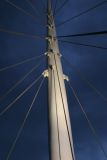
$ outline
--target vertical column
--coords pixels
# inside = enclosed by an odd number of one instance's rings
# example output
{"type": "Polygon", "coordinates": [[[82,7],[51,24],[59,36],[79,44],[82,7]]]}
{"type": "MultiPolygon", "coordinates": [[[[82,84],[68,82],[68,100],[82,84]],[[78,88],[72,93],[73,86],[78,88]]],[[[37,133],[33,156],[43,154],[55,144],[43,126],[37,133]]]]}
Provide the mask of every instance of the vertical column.
{"type": "Polygon", "coordinates": [[[75,160],[74,155],[73,142],[72,137],[70,120],[69,115],[67,99],[64,81],[62,67],[60,58],[60,54],[58,44],[58,42],[56,38],[56,31],[53,18],[51,7],[51,3],[50,0],[48,2],[48,60],[49,86],[48,85],[49,91],[49,116],[50,136],[50,144],[51,156],[51,160],[75,160]]]}

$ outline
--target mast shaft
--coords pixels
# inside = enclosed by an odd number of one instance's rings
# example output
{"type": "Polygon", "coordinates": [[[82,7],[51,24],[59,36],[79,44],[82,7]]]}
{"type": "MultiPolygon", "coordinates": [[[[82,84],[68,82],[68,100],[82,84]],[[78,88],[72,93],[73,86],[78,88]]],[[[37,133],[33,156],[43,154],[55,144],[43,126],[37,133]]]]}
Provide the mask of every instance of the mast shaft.
{"type": "Polygon", "coordinates": [[[56,30],[53,17],[51,6],[51,2],[52,1],[48,0],[48,75],[49,73],[48,79],[49,83],[48,87],[49,91],[49,116],[50,136],[50,155],[51,160],[75,160],[74,153],[73,145],[73,141],[72,137],[70,120],[69,115],[67,99],[64,81],[63,71],[62,70],[62,66],[60,58],[61,58],[58,45],[58,41],[53,37],[56,37],[56,30]]]}

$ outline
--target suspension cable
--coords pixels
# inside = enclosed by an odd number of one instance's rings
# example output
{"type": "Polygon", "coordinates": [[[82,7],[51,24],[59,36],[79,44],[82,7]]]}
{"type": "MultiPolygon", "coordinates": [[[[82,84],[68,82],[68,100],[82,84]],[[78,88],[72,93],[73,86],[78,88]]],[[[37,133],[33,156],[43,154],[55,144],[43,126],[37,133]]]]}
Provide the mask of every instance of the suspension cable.
{"type": "Polygon", "coordinates": [[[69,3],[69,0],[65,0],[62,4],[57,10],[56,8],[56,11],[54,15],[54,16],[64,8],[64,7],[67,3],[68,1],[69,3]]]}
{"type": "Polygon", "coordinates": [[[105,4],[106,2],[107,4],[107,0],[105,0],[97,4],[92,7],[91,7],[88,9],[84,11],[83,11],[80,13],[72,17],[57,25],[57,27],[64,25],[66,23],[70,22],[70,21],[75,19],[93,10],[105,4]]]}
{"type": "Polygon", "coordinates": [[[32,8],[35,12],[36,10],[36,12],[40,17],[39,10],[37,9],[38,8],[34,6],[30,0],[25,0],[32,8]]]}
{"type": "Polygon", "coordinates": [[[94,48],[107,50],[107,48],[105,47],[93,45],[80,43],[76,42],[63,40],[59,40],[60,42],[67,43],[79,46],[91,47],[94,48]]]}
{"type": "Polygon", "coordinates": [[[4,99],[6,97],[19,85],[26,79],[29,75],[41,65],[41,60],[40,63],[39,63],[35,66],[28,72],[26,73],[28,74],[26,74],[22,77],[13,85],[12,86],[10,89],[1,96],[0,95],[0,100],[4,99]]]}
{"type": "Polygon", "coordinates": [[[72,67],[74,70],[81,79],[87,84],[88,84],[89,87],[94,90],[94,92],[98,94],[103,100],[107,102],[107,97],[104,96],[92,83],[93,82],[91,82],[83,75],[79,69],[76,68],[78,67],[76,67],[71,63],[63,56],[64,61],[68,64],[66,65],[69,65],[71,69],[72,67]]]}
{"type": "Polygon", "coordinates": [[[68,38],[75,37],[88,36],[101,35],[106,35],[107,34],[107,30],[103,30],[101,31],[93,32],[81,33],[69,35],[59,36],[56,37],[60,38],[68,38]]]}
{"type": "Polygon", "coordinates": [[[47,6],[46,8],[46,4],[42,1],[44,0],[42,0],[41,5],[42,3],[42,7],[45,11],[43,12],[46,12],[47,6]]]}
{"type": "Polygon", "coordinates": [[[22,61],[15,64],[10,65],[2,68],[0,68],[0,72],[5,71],[9,69],[11,69],[23,64],[27,63],[31,61],[36,60],[44,56],[44,54],[40,54],[42,55],[31,57],[33,58],[29,58],[27,59],[22,61]]]}
{"type": "Polygon", "coordinates": [[[107,160],[107,154],[100,139],[97,133],[95,128],[94,127],[92,123],[88,117],[86,112],[85,112],[84,108],[79,99],[76,92],[75,91],[70,82],[68,83],[70,88],[71,89],[74,96],[77,101],[84,116],[87,121],[87,122],[92,133],[96,141],[104,155],[107,160]]]}
{"type": "Polygon", "coordinates": [[[18,140],[19,139],[24,127],[27,120],[30,114],[36,100],[42,86],[44,81],[44,77],[41,82],[35,95],[34,96],[33,100],[27,112],[21,125],[17,133],[16,137],[11,146],[9,150],[8,154],[6,158],[6,160],[9,160],[11,155],[13,152],[15,148],[16,144],[18,140]]]}
{"type": "MultiPolygon", "coordinates": [[[[31,17],[35,20],[36,20],[36,17],[30,13],[26,11],[22,8],[18,6],[9,0],[5,0],[5,1],[18,10],[22,12],[26,15],[30,16],[31,17]]],[[[43,26],[44,25],[40,25],[42,24],[36,21],[39,25],[43,26]]]]}
{"type": "Polygon", "coordinates": [[[41,74],[35,81],[32,82],[34,83],[32,83],[22,92],[10,103],[7,107],[0,112],[0,116],[1,116],[9,110],[21,97],[32,87],[39,81],[42,76],[41,74]]]}
{"type": "Polygon", "coordinates": [[[55,3],[53,10],[53,16],[55,16],[56,9],[58,1],[59,0],[56,0],[55,3]]]}
{"type": "MultiPolygon", "coordinates": [[[[38,15],[40,18],[41,18],[40,13],[40,11],[37,7],[36,5],[36,8],[30,0],[25,0],[31,7],[38,15]]],[[[44,23],[43,23],[43,24],[47,25],[44,23]]],[[[40,19],[40,20],[41,20],[41,19],[40,19]]]]}
{"type": "Polygon", "coordinates": [[[0,28],[0,32],[4,32],[14,35],[18,36],[22,36],[31,38],[36,39],[45,39],[45,37],[43,36],[39,36],[23,33],[25,32],[18,32],[10,30],[4,28],[0,28]]]}

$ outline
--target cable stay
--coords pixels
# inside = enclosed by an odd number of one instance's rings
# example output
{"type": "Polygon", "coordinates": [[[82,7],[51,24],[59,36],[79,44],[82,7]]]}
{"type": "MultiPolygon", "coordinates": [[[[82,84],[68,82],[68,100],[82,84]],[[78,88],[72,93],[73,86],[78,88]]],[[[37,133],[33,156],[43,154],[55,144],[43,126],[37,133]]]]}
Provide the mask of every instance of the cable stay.
{"type": "Polygon", "coordinates": [[[107,48],[105,47],[93,45],[80,43],[78,42],[69,41],[63,40],[59,40],[60,42],[67,43],[75,45],[80,46],[90,47],[100,49],[107,50],[107,48]]]}
{"type": "Polygon", "coordinates": [[[107,0],[105,0],[97,4],[92,7],[91,7],[88,9],[83,11],[76,15],[72,17],[57,25],[57,27],[61,26],[79,17],[97,8],[105,4],[106,2],[107,4],[107,0]]]}
{"type": "Polygon", "coordinates": [[[26,74],[22,77],[13,85],[12,86],[8,91],[1,96],[0,95],[0,100],[4,99],[6,97],[18,86],[28,77],[31,73],[39,67],[42,63],[41,64],[42,61],[39,62],[41,63],[39,63],[35,66],[26,74]]]}
{"type": "Polygon", "coordinates": [[[44,0],[42,0],[41,5],[42,3],[42,8],[45,10],[44,13],[48,12],[47,11],[47,5],[44,5],[46,4],[42,1],[44,0]]]}
{"type": "Polygon", "coordinates": [[[7,106],[2,112],[1,110],[0,116],[1,116],[7,112],[20,98],[31,88],[38,82],[43,75],[41,75],[34,81],[32,82],[34,83],[32,83],[22,92],[7,106]]]}
{"type": "Polygon", "coordinates": [[[12,155],[13,152],[15,148],[17,142],[20,137],[21,134],[24,128],[26,122],[30,114],[35,102],[37,98],[39,93],[44,81],[44,77],[41,82],[35,95],[34,96],[34,97],[30,106],[29,107],[28,111],[27,112],[21,125],[17,133],[16,137],[11,146],[9,150],[8,154],[6,158],[6,160],[9,160],[11,155],[12,155]]]}
{"type": "Polygon", "coordinates": [[[97,35],[95,36],[100,35],[106,35],[107,34],[107,30],[103,30],[105,31],[92,32],[82,33],[70,35],[58,36],[58,38],[66,38],[77,37],[88,36],[92,36],[97,35]]]}
{"type": "MultiPolygon", "coordinates": [[[[29,16],[35,20],[37,19],[35,16],[30,13],[26,11],[22,8],[18,6],[9,0],[5,0],[5,1],[18,10],[22,12],[26,15],[29,16]]],[[[43,27],[44,26],[40,23],[36,21],[37,23],[43,27]]]]}
{"type": "Polygon", "coordinates": [[[27,63],[31,61],[36,60],[44,56],[44,54],[39,55],[41,56],[35,56],[31,58],[29,58],[23,61],[19,62],[18,63],[7,66],[0,69],[0,72],[6,71],[6,70],[15,68],[16,67],[23,64],[27,63]]]}
{"type": "Polygon", "coordinates": [[[40,13],[38,9],[36,9],[38,8],[34,6],[30,0],[25,0],[31,7],[35,12],[36,10],[36,12],[40,17],[40,13]]]}
{"type": "Polygon", "coordinates": [[[53,10],[53,14],[55,17],[56,12],[56,8],[57,6],[58,0],[56,0],[55,3],[53,10]]]}
{"type": "Polygon", "coordinates": [[[95,128],[92,123],[88,117],[87,113],[85,112],[84,108],[79,99],[76,92],[72,86],[70,82],[68,82],[70,88],[76,100],[79,105],[82,112],[87,122],[91,132],[92,132],[93,135],[96,141],[104,155],[107,160],[107,154],[104,147],[98,134],[97,133],[96,129],[95,128]]]}
{"type": "Polygon", "coordinates": [[[27,38],[27,37],[30,38],[37,39],[41,39],[41,40],[45,39],[45,35],[43,38],[43,36],[39,36],[23,33],[25,32],[18,32],[10,30],[4,28],[0,28],[0,32],[8,33],[14,35],[19,36],[23,36],[27,38]]]}
{"type": "Polygon", "coordinates": [[[93,82],[91,82],[83,75],[79,69],[76,69],[78,68],[71,63],[63,56],[63,59],[69,67],[73,69],[78,76],[87,84],[88,84],[88,86],[92,89],[93,89],[94,92],[98,94],[96,95],[99,95],[103,100],[107,102],[107,97],[104,96],[92,83],[93,82]]]}
{"type": "MultiPolygon", "coordinates": [[[[36,92],[32,98],[32,101],[28,107],[22,122],[20,125],[13,141],[6,156],[6,160],[10,160],[13,153],[16,148],[16,146],[19,141],[18,141],[23,131],[27,121],[30,115],[35,103],[37,99],[44,82],[45,77],[43,73],[41,75],[37,77],[34,81],[18,94],[13,101],[9,103],[6,107],[1,110],[0,115],[1,116],[3,116],[8,110],[12,108],[14,104],[20,100],[22,96],[30,90],[36,83],[40,81],[40,84],[39,84],[36,92]]],[[[69,139],[69,143],[73,160],[75,159],[72,146],[72,142],[70,138],[69,125],[67,117],[66,111],[63,94],[63,89],[62,91],[60,76],[58,70],[59,64],[57,63],[57,59],[55,54],[53,54],[54,60],[54,67],[49,65],[50,69],[53,69],[53,85],[55,92],[54,91],[55,103],[55,107],[57,126],[57,130],[59,150],[60,160],[61,160],[60,146],[59,129],[57,108],[58,109],[56,98],[57,89],[56,86],[58,86],[60,94],[62,106],[66,126],[68,141],[69,139]],[[58,85],[55,84],[56,82],[58,85]],[[55,66],[55,71],[54,69],[55,66]]],[[[102,142],[94,126],[88,116],[75,90],[70,82],[68,82],[69,87],[71,90],[83,114],[94,137],[105,157],[107,160],[107,154],[102,142]]],[[[59,41],[65,43],[70,43],[74,45],[89,47],[91,47],[101,49],[107,49],[106,47],[99,46],[87,44],[83,44],[78,42],[68,41],[59,38],[68,38],[75,37],[103,35],[107,34],[107,31],[100,31],[100,32],[80,33],[79,34],[67,35],[55,37],[55,40],[57,37],[59,41]]],[[[49,41],[49,40],[54,37],[50,36],[48,37],[44,36],[40,36],[29,34],[23,32],[19,32],[10,30],[4,28],[0,28],[0,32],[7,33],[18,36],[23,36],[26,38],[30,38],[42,40],[48,40],[48,48],[50,47],[51,49],[51,42],[53,41],[49,41]]],[[[71,68],[73,68],[80,78],[88,84],[101,98],[107,102],[107,98],[87,79],[83,74],[64,57],[63,58],[71,68]]],[[[105,4],[106,4],[107,0],[102,0],[102,2],[98,3],[90,8],[85,10],[74,16],[58,24],[57,27],[59,27],[89,12],[105,4]]],[[[35,70],[41,65],[41,61],[36,65],[22,77],[3,95],[0,98],[0,100],[4,98],[8,95],[18,86],[35,70]]],[[[17,67],[18,66],[40,58],[41,57],[45,55],[43,53],[42,55],[29,58],[15,64],[10,65],[2,68],[1,67],[0,72],[17,67]]],[[[32,19],[36,20],[36,17],[19,6],[15,4],[10,0],[5,0],[8,4],[15,8],[26,15],[31,17],[32,19]]],[[[55,15],[62,10],[69,0],[64,0],[64,1],[60,7],[58,9],[57,6],[58,0],[56,0],[54,4],[53,15],[55,15]]],[[[37,9],[30,0],[25,0],[32,8],[33,10],[37,12],[39,16],[40,16],[38,8],[37,9]]],[[[46,8],[44,3],[42,7],[46,8]]],[[[47,27],[53,27],[51,25],[47,27]]],[[[42,24],[38,23],[42,26],[43,26],[42,24]]],[[[46,26],[44,23],[44,28],[46,26]]],[[[51,51],[51,50],[52,49],[48,50],[51,51]]],[[[49,8],[49,3],[48,6],[49,8]]],[[[52,16],[51,19],[52,21],[52,16]]],[[[53,49],[52,52],[54,51],[53,49]]]]}
{"type": "Polygon", "coordinates": [[[59,12],[62,10],[69,0],[65,0],[62,4],[57,10],[56,8],[56,11],[54,15],[54,16],[59,12]]]}
{"type": "Polygon", "coordinates": [[[41,16],[40,15],[40,11],[38,9],[36,5],[36,8],[30,0],[25,0],[31,7],[38,15],[40,18],[41,16]]]}

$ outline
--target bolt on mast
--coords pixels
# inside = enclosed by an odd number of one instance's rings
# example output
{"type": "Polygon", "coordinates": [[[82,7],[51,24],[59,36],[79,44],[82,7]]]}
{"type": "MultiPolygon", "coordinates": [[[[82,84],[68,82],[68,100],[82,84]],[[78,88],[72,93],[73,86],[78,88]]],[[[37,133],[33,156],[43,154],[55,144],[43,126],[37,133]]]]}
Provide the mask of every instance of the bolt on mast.
{"type": "Polygon", "coordinates": [[[48,0],[48,13],[47,17],[48,29],[47,44],[48,42],[48,78],[49,102],[49,123],[50,151],[50,159],[53,160],[75,160],[73,145],[73,141],[72,137],[70,120],[68,108],[67,98],[66,93],[64,81],[64,76],[63,74],[61,60],[60,61],[61,55],[59,51],[58,42],[56,38],[56,31],[51,5],[51,0],[48,0]]]}

